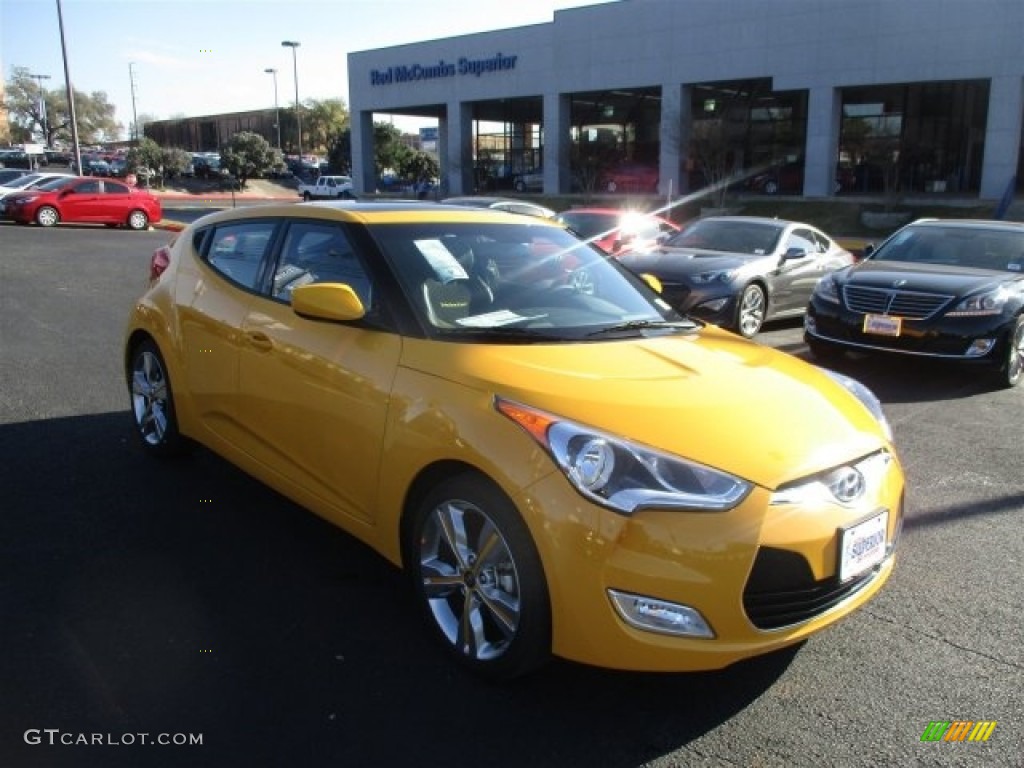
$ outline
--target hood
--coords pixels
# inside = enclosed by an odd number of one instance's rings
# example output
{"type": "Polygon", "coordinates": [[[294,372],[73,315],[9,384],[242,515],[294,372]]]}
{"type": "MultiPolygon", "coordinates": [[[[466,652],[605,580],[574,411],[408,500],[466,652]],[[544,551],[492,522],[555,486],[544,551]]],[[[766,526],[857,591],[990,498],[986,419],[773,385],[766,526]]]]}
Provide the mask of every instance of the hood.
{"type": "Polygon", "coordinates": [[[894,289],[961,296],[993,288],[1001,284],[1017,282],[1024,286],[1024,275],[964,267],[941,265],[865,260],[848,269],[835,274],[840,283],[890,290],[894,289]]]}
{"type": "Polygon", "coordinates": [[[649,272],[658,276],[682,278],[691,275],[707,272],[737,269],[749,265],[756,257],[725,253],[718,251],[706,251],[678,248],[661,247],[645,252],[631,252],[620,256],[620,261],[631,270],[638,272],[649,272]]]}
{"type": "Polygon", "coordinates": [[[768,488],[836,466],[877,449],[886,441],[874,417],[846,390],[819,369],[792,356],[711,327],[697,334],[589,343],[514,345],[444,343],[406,339],[402,365],[472,388],[526,404],[636,442],[715,467],[768,488]]]}

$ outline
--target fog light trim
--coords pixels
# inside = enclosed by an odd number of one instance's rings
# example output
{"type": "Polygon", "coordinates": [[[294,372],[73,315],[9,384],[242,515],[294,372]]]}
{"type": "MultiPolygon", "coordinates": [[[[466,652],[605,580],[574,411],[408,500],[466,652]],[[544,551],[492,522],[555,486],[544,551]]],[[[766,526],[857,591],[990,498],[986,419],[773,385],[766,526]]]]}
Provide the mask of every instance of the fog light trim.
{"type": "Polygon", "coordinates": [[[607,589],[612,603],[619,615],[627,624],[641,630],[677,636],[713,639],[715,635],[709,624],[697,610],[685,605],[646,596],[628,593],[613,589],[607,589]]]}
{"type": "Polygon", "coordinates": [[[993,339],[975,339],[965,353],[965,357],[981,357],[988,353],[994,346],[997,340],[993,339]]]}

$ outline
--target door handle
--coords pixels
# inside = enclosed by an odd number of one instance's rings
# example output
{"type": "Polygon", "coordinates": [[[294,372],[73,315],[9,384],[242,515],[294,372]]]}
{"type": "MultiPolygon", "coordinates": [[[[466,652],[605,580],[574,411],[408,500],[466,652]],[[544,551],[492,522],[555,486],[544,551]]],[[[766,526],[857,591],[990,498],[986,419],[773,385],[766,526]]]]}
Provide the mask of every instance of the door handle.
{"type": "Polygon", "coordinates": [[[271,339],[263,333],[258,331],[248,331],[245,335],[247,342],[252,346],[261,351],[269,351],[273,348],[273,343],[271,339]]]}

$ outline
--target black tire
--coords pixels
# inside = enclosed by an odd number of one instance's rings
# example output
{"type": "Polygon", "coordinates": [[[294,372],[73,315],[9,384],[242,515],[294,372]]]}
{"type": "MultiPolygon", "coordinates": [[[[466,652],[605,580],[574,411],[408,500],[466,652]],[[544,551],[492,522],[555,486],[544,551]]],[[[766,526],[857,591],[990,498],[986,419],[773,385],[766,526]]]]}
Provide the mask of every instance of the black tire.
{"type": "Polygon", "coordinates": [[[744,287],[737,297],[733,325],[734,329],[741,335],[747,338],[753,338],[762,329],[767,310],[767,300],[765,291],[759,284],[751,283],[744,287]]]}
{"type": "Polygon", "coordinates": [[[52,227],[59,223],[60,216],[57,210],[51,206],[41,206],[36,213],[35,220],[38,225],[44,227],[52,227]]]}
{"type": "Polygon", "coordinates": [[[403,529],[403,558],[419,606],[431,632],[460,665],[478,675],[491,680],[509,680],[539,668],[549,658],[551,643],[550,601],[540,557],[526,527],[510,499],[485,477],[470,471],[442,481],[421,499],[403,529]]]}
{"type": "Polygon", "coordinates": [[[130,230],[141,231],[147,229],[149,225],[149,220],[148,216],[144,211],[136,209],[130,212],[126,221],[126,225],[130,230]]]}
{"type": "Polygon", "coordinates": [[[1005,351],[1003,361],[997,372],[997,383],[1004,388],[1012,388],[1020,385],[1024,378],[1024,316],[1019,316],[1007,335],[1005,351]]]}
{"type": "Polygon", "coordinates": [[[309,202],[311,200],[311,196],[309,192],[304,192],[303,195],[303,199],[305,202],[309,202]]]}
{"type": "Polygon", "coordinates": [[[164,360],[156,344],[151,339],[145,339],[132,348],[128,381],[132,416],[135,426],[135,432],[143,449],[149,453],[162,457],[178,456],[188,452],[193,443],[180,434],[175,410],[172,387],[164,360]]]}

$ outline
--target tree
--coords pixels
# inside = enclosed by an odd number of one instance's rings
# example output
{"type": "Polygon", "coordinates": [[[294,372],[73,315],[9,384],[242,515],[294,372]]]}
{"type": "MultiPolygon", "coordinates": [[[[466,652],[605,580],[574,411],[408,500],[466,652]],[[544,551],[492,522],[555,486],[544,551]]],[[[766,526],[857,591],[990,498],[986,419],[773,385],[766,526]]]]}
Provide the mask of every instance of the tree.
{"type": "Polygon", "coordinates": [[[431,182],[440,176],[440,167],[439,162],[435,156],[424,151],[413,150],[404,158],[403,163],[397,170],[400,177],[419,184],[431,182]]]}
{"type": "Polygon", "coordinates": [[[264,137],[254,132],[242,131],[234,135],[220,148],[221,168],[228,171],[238,179],[240,188],[244,188],[249,178],[266,173],[272,169],[278,160],[276,152],[264,137]]]}
{"type": "Polygon", "coordinates": [[[347,175],[351,173],[351,132],[350,128],[345,128],[335,139],[329,149],[327,158],[329,167],[332,172],[339,173],[347,175]]]}
{"type": "MultiPolygon", "coordinates": [[[[71,119],[64,89],[41,89],[37,80],[31,77],[29,70],[23,67],[14,67],[12,76],[5,85],[4,105],[8,112],[12,135],[22,142],[37,137],[48,146],[54,146],[56,142],[71,143],[71,119]],[[40,95],[45,103],[46,119],[44,123],[40,95]]],[[[115,120],[115,107],[107,101],[107,93],[99,91],[88,94],[74,89],[74,95],[77,124],[80,141],[87,144],[116,140],[122,132],[122,125],[115,120]]]]}
{"type": "Polygon", "coordinates": [[[163,173],[166,178],[173,178],[184,173],[192,166],[193,159],[192,154],[181,148],[173,147],[175,148],[163,148],[161,152],[161,160],[163,167],[163,173]]]}
{"type": "Polygon", "coordinates": [[[315,153],[322,154],[327,152],[343,131],[349,128],[350,115],[345,102],[339,99],[327,99],[322,101],[309,100],[305,103],[303,113],[303,147],[315,153]]]}
{"type": "Polygon", "coordinates": [[[126,155],[127,169],[136,175],[144,186],[152,178],[156,178],[162,181],[164,170],[164,152],[155,141],[147,137],[140,140],[137,146],[130,149],[126,155]]]}

